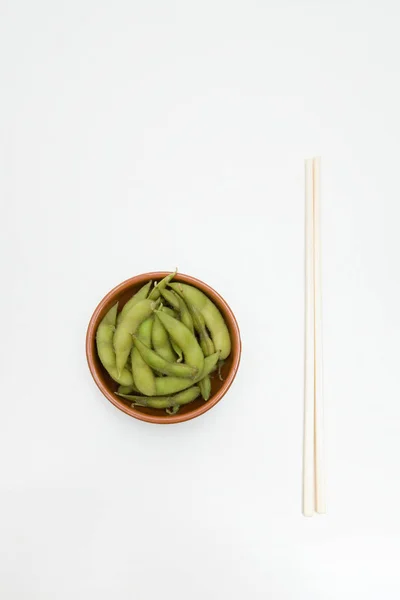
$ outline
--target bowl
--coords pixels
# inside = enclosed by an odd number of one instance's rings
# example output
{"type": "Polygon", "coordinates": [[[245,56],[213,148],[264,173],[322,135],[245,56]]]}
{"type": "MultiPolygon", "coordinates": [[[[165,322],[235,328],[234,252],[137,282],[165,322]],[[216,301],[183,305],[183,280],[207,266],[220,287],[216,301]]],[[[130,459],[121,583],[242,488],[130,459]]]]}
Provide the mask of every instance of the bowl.
{"type": "Polygon", "coordinates": [[[208,411],[219,402],[229,389],[236,375],[239,366],[241,353],[241,342],[239,328],[235,316],[226,301],[212,288],[205,283],[191,276],[179,273],[174,277],[174,281],[187,283],[198,288],[210,298],[219,309],[225,320],[231,337],[232,347],[230,356],[225,360],[221,370],[221,380],[216,371],[211,379],[212,383],[210,398],[206,402],[200,397],[191,403],[181,407],[178,413],[174,415],[168,415],[165,411],[146,407],[132,407],[130,402],[116,395],[118,385],[109,375],[102,365],[98,357],[95,340],[97,328],[102,319],[109,309],[118,301],[120,310],[133,294],[150,280],[159,281],[169,273],[167,272],[152,272],[135,276],[123,282],[110,291],[101,301],[95,310],[90,320],[86,337],[86,352],[89,369],[96,384],[105,397],[115,406],[127,414],[143,421],[161,424],[178,423],[192,419],[208,411]]]}

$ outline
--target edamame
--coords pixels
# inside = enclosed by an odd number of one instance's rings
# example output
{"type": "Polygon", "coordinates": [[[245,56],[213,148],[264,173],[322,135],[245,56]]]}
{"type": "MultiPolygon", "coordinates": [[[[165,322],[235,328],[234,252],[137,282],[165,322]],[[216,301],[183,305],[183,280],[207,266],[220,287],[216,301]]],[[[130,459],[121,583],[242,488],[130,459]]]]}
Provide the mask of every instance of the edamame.
{"type": "Polygon", "coordinates": [[[181,406],[189,403],[196,399],[200,394],[200,389],[197,385],[174,395],[168,396],[146,398],[142,396],[129,395],[125,394],[117,394],[120,396],[128,400],[133,400],[132,405],[133,407],[138,406],[155,408],[164,409],[177,406],[181,406]]]}
{"type": "Polygon", "coordinates": [[[172,376],[158,377],[155,378],[156,384],[156,395],[170,395],[185,389],[200,381],[215,370],[219,357],[219,353],[214,353],[213,355],[209,356],[204,359],[204,366],[202,371],[194,380],[186,378],[181,378],[172,376]]]}
{"type": "MultiPolygon", "coordinates": [[[[139,337],[133,336],[133,342],[146,364],[154,370],[160,373],[167,375],[194,379],[198,374],[198,369],[186,364],[173,362],[169,362],[155,352],[141,341],[139,337]]],[[[133,374],[135,382],[136,382],[134,369],[133,374]]]]}
{"type": "MultiPolygon", "coordinates": [[[[155,376],[152,370],[136,347],[133,347],[131,351],[131,359],[133,380],[140,393],[153,397],[156,393],[155,376]]],[[[150,343],[151,339],[151,335],[154,318],[152,315],[142,322],[138,329],[137,341],[143,340],[143,342],[150,343]]]]}
{"type": "Polygon", "coordinates": [[[161,311],[157,311],[158,316],[170,336],[183,352],[185,363],[197,368],[200,373],[204,365],[204,355],[195,337],[187,327],[183,323],[161,311]]]}
{"type": "Polygon", "coordinates": [[[194,286],[172,280],[176,274],[176,270],[154,285],[149,281],[134,294],[118,314],[118,302],[110,309],[99,324],[96,334],[97,353],[102,364],[109,374],[119,385],[117,395],[132,401],[132,406],[139,406],[164,409],[171,415],[176,413],[181,405],[191,402],[201,394],[205,402],[212,394],[212,384],[210,374],[230,355],[231,343],[229,332],[221,313],[208,296],[194,286]]]}
{"type": "Polygon", "coordinates": [[[155,351],[166,360],[170,362],[175,362],[175,355],[170,342],[168,334],[166,330],[160,320],[155,316],[152,333],[152,345],[155,351]]]}
{"type": "Polygon", "coordinates": [[[136,304],[140,301],[146,299],[152,284],[151,280],[146,284],[136,293],[132,297],[123,307],[121,311],[117,317],[117,325],[128,311],[136,304]]]}
{"type": "Polygon", "coordinates": [[[117,382],[125,386],[130,386],[133,382],[131,373],[126,369],[122,369],[119,373],[116,366],[116,357],[113,345],[113,339],[117,314],[118,303],[116,303],[106,314],[98,326],[96,334],[96,343],[98,355],[102,364],[112,378],[117,382]]]}
{"type": "Polygon", "coordinates": [[[118,374],[121,373],[128,359],[132,346],[132,334],[136,332],[140,324],[152,314],[153,310],[157,307],[157,303],[147,299],[139,302],[132,307],[126,314],[117,326],[114,334],[113,343],[116,356],[116,365],[118,374]]]}
{"type": "Polygon", "coordinates": [[[230,354],[231,348],[231,342],[229,332],[224,320],[219,310],[211,300],[200,290],[190,285],[179,282],[173,282],[168,285],[190,304],[198,308],[204,318],[206,325],[210,332],[216,350],[220,352],[221,359],[225,359],[230,354]]]}
{"type": "Polygon", "coordinates": [[[164,277],[161,281],[157,283],[149,295],[149,299],[153,300],[157,300],[160,296],[160,293],[165,289],[167,285],[173,278],[176,275],[177,271],[176,269],[175,272],[171,273],[164,277]]]}

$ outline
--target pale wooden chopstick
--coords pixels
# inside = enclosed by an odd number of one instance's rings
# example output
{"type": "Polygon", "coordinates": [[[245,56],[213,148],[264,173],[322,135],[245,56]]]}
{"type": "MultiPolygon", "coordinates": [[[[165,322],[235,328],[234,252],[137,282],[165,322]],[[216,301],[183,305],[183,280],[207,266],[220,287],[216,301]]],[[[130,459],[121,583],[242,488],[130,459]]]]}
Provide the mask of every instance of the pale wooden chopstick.
{"type": "Polygon", "coordinates": [[[312,517],[315,511],[321,514],[326,512],[325,477],[323,403],[323,366],[322,343],[322,301],[321,268],[320,186],[320,157],[312,159],[307,159],[305,163],[306,226],[305,230],[306,244],[305,269],[305,385],[304,394],[304,435],[303,458],[303,515],[312,517]]]}
{"type": "Polygon", "coordinates": [[[321,272],[321,238],[320,215],[320,157],[316,157],[313,162],[314,232],[314,366],[314,376],[315,380],[314,393],[314,425],[315,447],[315,508],[318,513],[326,513],[325,479],[324,440],[324,421],[323,392],[323,358],[322,335],[322,295],[321,272]]]}
{"type": "Polygon", "coordinates": [[[314,287],[314,221],[313,198],[313,159],[307,159],[305,163],[305,363],[304,386],[304,416],[303,449],[303,516],[313,516],[315,509],[315,457],[314,430],[315,426],[314,413],[314,391],[315,387],[314,378],[315,367],[314,350],[314,302],[315,298],[314,287]]]}

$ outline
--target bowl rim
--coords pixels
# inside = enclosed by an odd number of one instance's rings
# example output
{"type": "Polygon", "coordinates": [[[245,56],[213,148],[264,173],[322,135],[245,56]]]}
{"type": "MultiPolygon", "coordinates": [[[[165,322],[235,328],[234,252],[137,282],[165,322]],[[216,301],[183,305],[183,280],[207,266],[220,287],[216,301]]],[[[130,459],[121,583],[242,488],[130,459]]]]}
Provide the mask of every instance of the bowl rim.
{"type": "Polygon", "coordinates": [[[223,297],[210,286],[204,282],[192,276],[182,273],[177,273],[178,280],[195,286],[212,298],[217,298],[219,304],[223,306],[224,310],[229,316],[230,321],[227,325],[231,336],[236,337],[237,349],[233,357],[233,361],[229,373],[220,389],[206,402],[191,412],[159,417],[155,415],[143,413],[117,399],[116,395],[111,393],[103,383],[97,373],[95,351],[95,344],[92,343],[95,336],[98,324],[99,316],[112,297],[117,296],[128,288],[135,284],[152,280],[159,280],[166,276],[171,271],[155,271],[137,275],[125,280],[110,290],[97,305],[90,319],[86,334],[86,357],[90,372],[98,388],[107,399],[121,411],[139,420],[156,424],[168,424],[185,422],[204,414],[218,403],[230,388],[235,378],[240,364],[242,347],[239,327],[233,311],[223,297]]]}

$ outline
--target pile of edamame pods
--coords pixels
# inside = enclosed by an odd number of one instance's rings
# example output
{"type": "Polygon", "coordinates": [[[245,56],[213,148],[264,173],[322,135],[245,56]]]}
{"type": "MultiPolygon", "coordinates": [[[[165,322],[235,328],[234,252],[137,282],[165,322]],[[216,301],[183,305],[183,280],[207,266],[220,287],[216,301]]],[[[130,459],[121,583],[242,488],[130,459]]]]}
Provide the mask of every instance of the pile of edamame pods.
{"type": "Polygon", "coordinates": [[[120,384],[116,393],[136,406],[164,409],[170,414],[175,414],[182,405],[190,403],[201,395],[205,401],[209,399],[211,391],[210,375],[231,353],[231,342],[228,328],[218,308],[201,290],[188,284],[173,281],[176,270],[157,283],[148,282],[118,311],[118,302],[111,308],[99,324],[96,334],[97,351],[101,362],[113,380],[120,384]]]}

